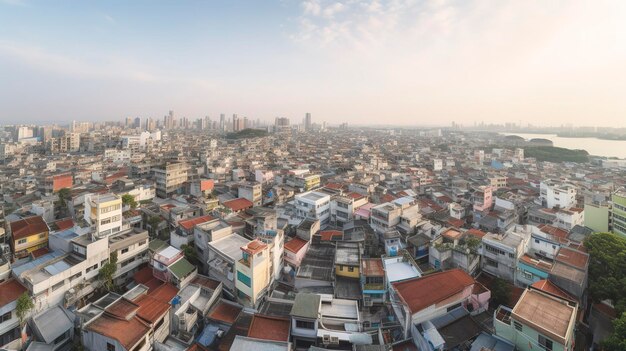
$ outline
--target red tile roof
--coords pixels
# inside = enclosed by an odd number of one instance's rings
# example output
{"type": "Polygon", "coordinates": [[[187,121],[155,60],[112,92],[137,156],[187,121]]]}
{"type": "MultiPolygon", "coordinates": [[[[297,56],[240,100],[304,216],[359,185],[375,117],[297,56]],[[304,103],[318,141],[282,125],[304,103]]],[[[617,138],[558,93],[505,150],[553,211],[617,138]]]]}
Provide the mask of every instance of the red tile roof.
{"type": "Polygon", "coordinates": [[[588,264],[589,258],[588,254],[565,247],[561,247],[558,252],[555,258],[556,261],[562,262],[572,266],[580,269],[584,269],[588,264]]]}
{"type": "Polygon", "coordinates": [[[263,251],[267,246],[268,245],[264,243],[257,239],[255,239],[247,244],[247,245],[241,247],[242,250],[250,254],[250,255],[254,255],[259,252],[263,251]]]}
{"type": "Polygon", "coordinates": [[[21,220],[15,221],[10,223],[11,232],[12,234],[13,240],[17,240],[31,236],[37,234],[50,231],[49,230],[47,225],[41,216],[33,216],[21,220]]]}
{"type": "Polygon", "coordinates": [[[296,253],[300,251],[307,243],[308,242],[298,237],[297,237],[293,239],[284,244],[284,249],[291,252],[296,253]]]}
{"type": "Polygon", "coordinates": [[[221,282],[204,276],[198,275],[192,280],[192,283],[200,285],[208,288],[214,290],[218,288],[221,282]]]}
{"type": "Polygon", "coordinates": [[[326,230],[320,232],[321,240],[324,241],[329,241],[333,240],[338,239],[343,236],[343,232],[338,230],[326,230]]]}
{"type": "Polygon", "coordinates": [[[26,288],[19,283],[16,279],[12,278],[1,283],[0,284],[0,308],[12,302],[18,300],[19,296],[26,292],[26,288]]]}
{"type": "Polygon", "coordinates": [[[289,341],[290,327],[291,322],[290,319],[277,317],[273,317],[256,314],[253,317],[248,333],[248,337],[266,340],[283,341],[289,341]]]}
{"type": "Polygon", "coordinates": [[[54,222],[54,224],[57,228],[58,231],[62,231],[74,227],[74,221],[70,218],[66,219],[62,219],[54,222]]]}
{"type": "Polygon", "coordinates": [[[578,300],[573,297],[550,281],[548,280],[539,280],[530,286],[534,288],[562,298],[571,301],[575,302],[578,300]]]}
{"type": "Polygon", "coordinates": [[[150,292],[150,296],[158,300],[169,304],[172,299],[177,295],[179,290],[175,286],[170,283],[166,283],[156,288],[150,292]]]}
{"type": "Polygon", "coordinates": [[[166,314],[170,307],[169,303],[164,302],[159,300],[155,298],[150,295],[142,295],[133,301],[140,306],[137,312],[137,316],[150,323],[154,324],[158,322],[164,314],[166,314]]]}
{"type": "Polygon", "coordinates": [[[42,247],[40,248],[35,250],[30,253],[32,256],[35,259],[44,255],[50,252],[51,251],[47,248],[49,247],[42,247]]]}
{"type": "Polygon", "coordinates": [[[133,277],[134,281],[138,284],[144,285],[149,288],[148,292],[152,291],[165,283],[155,277],[154,277],[152,268],[146,265],[135,273],[133,277]]]}
{"type": "Polygon", "coordinates": [[[86,326],[87,329],[99,334],[109,337],[118,341],[123,345],[125,349],[129,350],[138,343],[141,339],[145,337],[149,330],[149,326],[139,318],[137,317],[130,318],[129,320],[116,318],[115,317],[104,314],[93,321],[86,326]]]}
{"type": "Polygon", "coordinates": [[[245,209],[253,207],[253,203],[247,199],[243,198],[239,198],[231,200],[230,200],[223,203],[223,205],[229,208],[233,211],[236,212],[245,209]]]}
{"type": "Polygon", "coordinates": [[[205,216],[201,216],[189,219],[182,220],[177,223],[186,230],[188,231],[193,229],[195,225],[203,223],[208,222],[214,219],[215,218],[209,215],[203,215],[205,216]]]}
{"type": "Polygon", "coordinates": [[[472,228],[466,231],[466,234],[471,235],[480,239],[486,235],[486,233],[480,230],[472,228]]]}
{"type": "Polygon", "coordinates": [[[452,269],[401,282],[393,283],[393,287],[412,313],[416,313],[428,307],[460,293],[467,287],[472,286],[476,281],[464,271],[460,269],[452,269]]]}
{"type": "Polygon", "coordinates": [[[129,316],[135,313],[139,309],[139,305],[138,305],[131,301],[126,299],[122,298],[111,305],[107,307],[105,311],[109,314],[117,318],[124,319],[128,319],[129,316]]]}
{"type": "Polygon", "coordinates": [[[220,321],[230,324],[234,323],[242,310],[242,307],[237,305],[225,302],[221,300],[209,311],[207,316],[213,320],[220,321]]]}
{"type": "Polygon", "coordinates": [[[362,259],[362,271],[363,275],[368,276],[385,276],[385,271],[382,262],[381,258],[370,258],[368,259],[362,259]]]}

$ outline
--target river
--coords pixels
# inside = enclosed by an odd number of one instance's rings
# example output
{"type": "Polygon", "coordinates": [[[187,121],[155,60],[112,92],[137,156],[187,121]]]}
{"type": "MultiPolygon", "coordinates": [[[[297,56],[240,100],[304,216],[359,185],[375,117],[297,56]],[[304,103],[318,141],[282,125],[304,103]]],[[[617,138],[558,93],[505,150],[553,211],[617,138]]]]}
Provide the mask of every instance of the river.
{"type": "Polygon", "coordinates": [[[526,139],[541,138],[550,140],[553,142],[553,146],[571,149],[584,149],[591,155],[610,157],[616,157],[626,159],[626,140],[606,140],[594,138],[571,138],[559,137],[555,134],[539,134],[517,133],[500,133],[506,135],[516,135],[526,139]]]}

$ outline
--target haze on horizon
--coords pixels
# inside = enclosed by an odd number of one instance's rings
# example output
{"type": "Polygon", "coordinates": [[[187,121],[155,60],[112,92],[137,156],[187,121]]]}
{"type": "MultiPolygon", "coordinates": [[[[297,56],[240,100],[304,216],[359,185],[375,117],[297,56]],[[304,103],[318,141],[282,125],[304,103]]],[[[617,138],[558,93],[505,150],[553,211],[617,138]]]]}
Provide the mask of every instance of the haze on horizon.
{"type": "Polygon", "coordinates": [[[491,123],[516,122],[549,125],[567,124],[626,127],[626,1],[471,1],[361,0],[199,1],[70,1],[0,0],[0,123],[83,120],[119,120],[127,116],[160,118],[172,108],[178,116],[216,118],[222,113],[272,120],[276,116],[286,116],[298,121],[309,111],[316,122],[367,124],[419,125],[480,122],[491,123]]]}

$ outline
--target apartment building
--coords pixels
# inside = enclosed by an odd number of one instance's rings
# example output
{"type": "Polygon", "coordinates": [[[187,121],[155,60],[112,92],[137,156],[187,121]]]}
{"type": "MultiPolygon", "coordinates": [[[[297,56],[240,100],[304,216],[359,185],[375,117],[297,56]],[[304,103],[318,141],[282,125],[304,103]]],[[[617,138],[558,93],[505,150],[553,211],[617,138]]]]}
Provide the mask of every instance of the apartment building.
{"type": "Polygon", "coordinates": [[[237,292],[237,299],[241,304],[255,308],[259,305],[269,286],[272,281],[273,274],[270,255],[270,251],[268,245],[257,239],[252,241],[241,247],[241,258],[235,262],[236,278],[235,285],[237,292]]]}
{"type": "Polygon", "coordinates": [[[384,233],[392,229],[400,223],[400,217],[402,213],[402,209],[401,207],[389,202],[387,202],[379,205],[375,206],[371,209],[370,218],[370,224],[372,228],[378,233],[384,233]]]}
{"type": "Polygon", "coordinates": [[[165,163],[151,168],[151,171],[155,178],[156,184],[156,195],[160,198],[167,198],[174,194],[178,193],[182,191],[185,183],[188,179],[188,166],[183,163],[165,163]]]}
{"type": "Polygon", "coordinates": [[[122,231],[122,201],[121,197],[111,194],[96,195],[94,194],[89,194],[85,196],[84,207],[84,219],[91,226],[93,238],[102,238],[122,231]]]}
{"type": "Polygon", "coordinates": [[[540,183],[540,194],[539,199],[543,207],[552,208],[558,207],[565,209],[576,206],[576,198],[577,192],[576,187],[570,184],[558,183],[551,180],[547,180],[540,183]]]}
{"type": "Polygon", "coordinates": [[[232,234],[232,226],[223,220],[221,219],[213,219],[209,221],[195,225],[194,230],[194,238],[193,242],[196,250],[196,253],[201,264],[202,273],[207,274],[209,269],[208,260],[209,262],[209,243],[223,238],[232,234]]]}
{"type": "Polygon", "coordinates": [[[610,218],[612,225],[612,229],[613,233],[626,237],[626,189],[620,189],[611,195],[612,205],[610,211],[610,218]]]}
{"type": "Polygon", "coordinates": [[[242,256],[242,247],[246,246],[251,241],[238,234],[234,233],[208,243],[208,268],[209,277],[223,283],[224,288],[224,292],[234,298],[238,295],[235,284],[236,268],[235,270],[236,263],[242,256]]]}
{"type": "Polygon", "coordinates": [[[240,184],[238,187],[238,198],[244,198],[248,200],[253,203],[253,206],[262,206],[262,184],[255,182],[249,182],[244,184],[240,184]]]}
{"type": "Polygon", "coordinates": [[[301,220],[308,219],[319,220],[322,227],[325,227],[330,221],[330,195],[321,192],[313,191],[307,192],[295,195],[296,217],[301,220]]]}
{"type": "Polygon", "coordinates": [[[361,262],[360,279],[363,302],[363,306],[369,307],[375,304],[382,304],[386,302],[387,294],[387,285],[384,267],[381,258],[363,258],[361,262]]]}
{"type": "Polygon", "coordinates": [[[50,242],[50,247],[54,250],[26,263],[13,267],[13,274],[28,290],[33,299],[35,306],[34,312],[38,312],[50,307],[61,304],[70,305],[93,292],[98,285],[97,278],[99,270],[109,259],[109,247],[107,238],[98,239],[94,241],[91,236],[85,233],[79,234],[71,228],[53,235],[50,242]]]}
{"type": "Polygon", "coordinates": [[[484,271],[501,278],[512,282],[515,281],[515,276],[517,269],[517,263],[520,257],[526,253],[529,244],[530,236],[530,232],[518,231],[510,231],[503,234],[498,234],[488,233],[482,239],[482,257],[481,264],[484,271]]]}

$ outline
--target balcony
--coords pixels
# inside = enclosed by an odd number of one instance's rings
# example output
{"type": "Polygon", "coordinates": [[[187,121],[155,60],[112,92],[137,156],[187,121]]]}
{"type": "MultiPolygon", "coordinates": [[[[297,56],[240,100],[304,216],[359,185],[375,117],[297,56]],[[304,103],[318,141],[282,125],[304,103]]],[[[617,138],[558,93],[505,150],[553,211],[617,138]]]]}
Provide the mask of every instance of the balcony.
{"type": "Polygon", "coordinates": [[[367,283],[363,285],[363,290],[370,290],[368,291],[375,290],[381,290],[379,291],[385,290],[385,287],[383,283],[367,283]]]}

